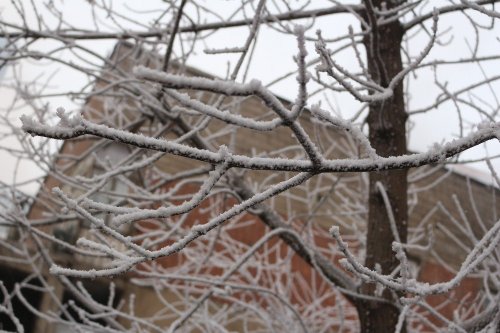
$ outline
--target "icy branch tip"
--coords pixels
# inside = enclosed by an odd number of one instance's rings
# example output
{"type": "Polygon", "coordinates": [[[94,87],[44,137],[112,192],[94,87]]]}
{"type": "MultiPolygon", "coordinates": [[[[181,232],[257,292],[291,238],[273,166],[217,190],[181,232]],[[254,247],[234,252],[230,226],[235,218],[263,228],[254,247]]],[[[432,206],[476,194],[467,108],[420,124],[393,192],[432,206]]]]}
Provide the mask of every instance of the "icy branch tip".
{"type": "Polygon", "coordinates": [[[256,79],[252,79],[249,83],[249,84],[251,88],[251,89],[255,90],[259,90],[262,86],[262,82],[261,81],[256,79]]]}
{"type": "Polygon", "coordinates": [[[498,129],[500,127],[500,123],[493,122],[489,121],[484,121],[476,125],[479,130],[498,129]]]}
{"type": "Polygon", "coordinates": [[[393,241],[391,245],[392,250],[395,252],[397,252],[403,249],[403,247],[401,243],[394,241],[393,241]]]}
{"type": "Polygon", "coordinates": [[[313,114],[317,114],[321,113],[321,101],[320,101],[317,103],[312,104],[310,109],[313,114]]]}
{"type": "Polygon", "coordinates": [[[349,271],[353,271],[353,267],[352,266],[346,258],[341,258],[343,259],[339,259],[338,263],[342,266],[341,267],[349,271]]]}
{"type": "Polygon", "coordinates": [[[331,235],[335,237],[339,237],[340,235],[339,227],[337,226],[332,226],[329,231],[331,235]]]}
{"type": "Polygon", "coordinates": [[[304,35],[305,31],[305,27],[302,25],[295,25],[294,28],[294,33],[297,35],[304,35]]]}
{"type": "Polygon", "coordinates": [[[53,275],[61,275],[63,270],[61,267],[53,263],[49,269],[49,273],[53,275]]]}
{"type": "Polygon", "coordinates": [[[22,123],[22,130],[28,132],[33,129],[33,128],[35,125],[35,121],[34,121],[32,116],[24,115],[23,114],[20,118],[20,119],[22,123]]]}
{"type": "Polygon", "coordinates": [[[439,13],[439,9],[435,7],[433,9],[433,19],[434,21],[438,20],[439,13]]]}
{"type": "Polygon", "coordinates": [[[56,187],[58,186],[54,187],[51,189],[54,194],[62,194],[62,190],[58,187],[56,187]]]}
{"type": "Polygon", "coordinates": [[[225,145],[221,145],[219,148],[218,152],[222,160],[226,160],[230,155],[230,153],[229,148],[225,145]]]}
{"type": "Polygon", "coordinates": [[[57,115],[60,119],[60,121],[59,125],[65,127],[74,127],[81,124],[82,120],[82,117],[80,113],[78,113],[70,117],[69,113],[64,109],[64,108],[60,107],[56,110],[57,115]]]}
{"type": "Polygon", "coordinates": [[[152,72],[152,70],[142,65],[138,65],[133,68],[132,72],[136,77],[141,78],[145,75],[146,75],[152,72]]]}
{"type": "Polygon", "coordinates": [[[319,30],[316,30],[316,34],[318,39],[315,44],[316,49],[321,48],[326,46],[326,44],[323,39],[322,37],[322,33],[321,29],[317,29],[319,30]]]}

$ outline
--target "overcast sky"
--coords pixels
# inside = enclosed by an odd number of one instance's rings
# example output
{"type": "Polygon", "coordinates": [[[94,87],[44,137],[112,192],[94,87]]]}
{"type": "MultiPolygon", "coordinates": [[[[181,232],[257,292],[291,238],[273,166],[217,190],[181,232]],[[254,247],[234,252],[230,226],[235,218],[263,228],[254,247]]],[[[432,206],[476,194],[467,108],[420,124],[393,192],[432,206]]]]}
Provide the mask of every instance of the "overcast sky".
{"type": "MultiPolygon", "coordinates": [[[[260,31],[253,61],[249,69],[248,79],[257,78],[265,84],[295,68],[292,58],[297,52],[295,38],[265,27],[260,31]]],[[[409,149],[417,151],[424,151],[435,143],[440,143],[451,140],[458,134],[457,125],[459,120],[453,103],[447,103],[436,110],[413,118],[409,149]]],[[[474,43],[474,31],[462,15],[448,15],[440,17],[439,31],[443,34],[441,40],[447,45],[435,45],[426,62],[435,59],[456,59],[470,56],[469,44],[474,43]]],[[[222,77],[226,74],[228,61],[234,60],[234,56],[222,55],[207,55],[203,53],[203,47],[214,48],[241,46],[248,32],[248,28],[234,28],[218,32],[207,39],[206,46],[200,45],[196,55],[190,58],[189,64],[209,73],[222,77]]],[[[499,75],[499,61],[492,61],[484,64],[482,69],[475,65],[457,67],[452,65],[438,71],[441,82],[447,82],[447,89],[453,91],[484,78],[499,75]]],[[[61,69],[54,74],[55,68],[46,67],[47,63],[34,61],[26,61],[19,75],[29,80],[40,75],[54,75],[50,88],[56,90],[63,88],[76,90],[86,82],[85,77],[73,71],[61,69]]],[[[410,111],[433,103],[431,98],[440,92],[432,86],[433,74],[430,68],[416,72],[410,82],[410,111]]],[[[15,177],[19,179],[27,179],[38,174],[34,165],[27,163],[20,163],[3,149],[0,153],[0,180],[10,184],[15,177]]],[[[79,0],[61,1],[55,0],[55,5],[64,6],[65,18],[78,27],[92,29],[92,17],[88,1],[79,0]]],[[[345,33],[351,23],[356,30],[359,25],[349,14],[317,19],[316,26],[322,29],[325,38],[345,33]]],[[[500,30],[496,27],[490,31],[481,33],[480,53],[486,55],[498,54],[500,30]]],[[[328,98],[337,112],[346,117],[353,114],[357,109],[350,96],[330,94],[328,98]]],[[[290,79],[271,87],[277,95],[294,100],[297,89],[293,75],[290,79]]],[[[494,93],[500,86],[495,82],[491,86],[476,90],[477,100],[481,99],[486,104],[499,105],[494,93]]],[[[0,0],[0,16],[5,21],[21,24],[9,0],[0,0]]],[[[220,0],[212,0],[203,2],[224,15],[229,15],[235,2],[220,0]]],[[[53,112],[59,106],[75,110],[80,106],[66,98],[48,99],[53,112]]],[[[413,39],[414,46],[410,49],[411,55],[418,55],[429,38],[424,34],[420,34],[413,39]]],[[[114,41],[88,42],[96,45],[95,50],[105,57],[113,48],[114,41]]],[[[335,59],[344,66],[349,68],[354,66],[352,52],[338,53],[335,59]]],[[[0,107],[5,108],[13,93],[7,89],[0,89],[0,107]]],[[[484,156],[484,146],[474,149],[463,155],[466,159],[484,156]]],[[[145,2],[133,1],[113,1],[116,8],[127,2],[129,7],[136,8],[145,2]]],[[[500,144],[491,142],[488,146],[488,155],[500,154],[500,144]]],[[[465,113],[464,120],[471,124],[480,122],[479,117],[465,113]]],[[[489,24],[490,20],[479,14],[472,14],[472,18],[484,24],[489,24]]],[[[148,8],[162,8],[162,1],[148,0],[148,8]]],[[[2,147],[15,146],[15,141],[11,139],[3,139],[0,143],[2,147]]],[[[36,46],[41,50],[53,47],[41,40],[36,46]]],[[[314,46],[312,42],[307,44],[311,60],[315,55],[314,46]]],[[[325,103],[325,94],[320,94],[310,99],[310,103],[322,99],[325,103]]],[[[153,17],[143,13],[138,20],[145,23],[153,17]]],[[[3,83],[11,77],[12,73],[2,73],[3,83]]],[[[317,1],[319,7],[332,5],[327,1],[317,1]]],[[[475,164],[474,167],[486,170],[485,164],[475,164]]],[[[431,1],[432,4],[447,4],[448,1],[431,1]]],[[[56,21],[47,17],[49,23],[56,25],[56,21]]],[[[307,24],[311,21],[305,20],[297,23],[307,24]]],[[[314,36],[314,31],[309,31],[307,35],[314,36]]],[[[500,167],[500,162],[495,162],[496,168],[500,167]]],[[[21,109],[18,113],[29,112],[21,109]]],[[[32,17],[27,21],[33,23],[32,17]]],[[[130,29],[138,29],[131,25],[130,29]]],[[[470,125],[466,132],[472,129],[470,125]]]]}

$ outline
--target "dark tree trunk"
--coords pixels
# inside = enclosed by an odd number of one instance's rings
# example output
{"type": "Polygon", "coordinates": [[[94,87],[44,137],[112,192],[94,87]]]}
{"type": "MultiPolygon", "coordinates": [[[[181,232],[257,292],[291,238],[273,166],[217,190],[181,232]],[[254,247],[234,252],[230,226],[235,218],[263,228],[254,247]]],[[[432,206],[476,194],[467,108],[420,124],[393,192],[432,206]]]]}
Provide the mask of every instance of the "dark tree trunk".
{"type": "MultiPolygon", "coordinates": [[[[386,190],[393,212],[399,236],[402,242],[406,242],[407,234],[407,170],[403,170],[374,172],[369,174],[369,208],[366,247],[366,266],[372,269],[379,265],[383,274],[390,274],[399,264],[392,249],[392,243],[395,239],[391,227],[386,207],[382,196],[376,184],[380,182],[386,190]]],[[[374,24],[375,20],[373,8],[380,8],[382,2],[386,2],[388,7],[390,2],[383,0],[363,0],[367,9],[365,19],[372,27],[372,33],[366,36],[364,42],[367,51],[368,63],[368,72],[374,81],[385,87],[396,74],[403,69],[400,50],[403,33],[402,25],[398,21],[379,27],[374,24]]],[[[396,156],[406,153],[406,125],[407,115],[405,109],[403,91],[403,83],[396,87],[392,98],[381,102],[372,103],[369,108],[368,122],[370,143],[380,156],[396,156]]],[[[357,305],[362,332],[394,332],[398,319],[399,311],[394,305],[380,302],[361,301],[357,305]]],[[[364,294],[374,295],[375,290],[375,284],[366,284],[361,287],[364,294]]],[[[386,289],[382,296],[387,299],[394,300],[394,296],[386,289]]]]}

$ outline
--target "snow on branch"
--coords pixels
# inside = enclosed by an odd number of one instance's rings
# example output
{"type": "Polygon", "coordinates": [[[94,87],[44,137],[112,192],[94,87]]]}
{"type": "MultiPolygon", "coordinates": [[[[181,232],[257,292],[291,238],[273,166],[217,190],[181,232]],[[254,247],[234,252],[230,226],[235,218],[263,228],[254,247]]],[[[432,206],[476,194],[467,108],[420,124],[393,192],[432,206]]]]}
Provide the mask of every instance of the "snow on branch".
{"type": "Polygon", "coordinates": [[[477,3],[466,0],[460,0],[460,2],[466,6],[471,8],[484,14],[488,16],[496,18],[500,18],[500,13],[494,10],[490,10],[485,8],[485,7],[478,4],[477,3]]]}
{"type": "Polygon", "coordinates": [[[248,96],[255,95],[262,99],[265,103],[283,119],[289,120],[289,111],[269,90],[265,89],[260,81],[254,80],[246,84],[242,84],[230,81],[226,81],[214,79],[209,79],[201,77],[189,77],[171,74],[141,66],[134,68],[134,73],[137,78],[159,83],[166,88],[179,89],[191,89],[208,91],[223,94],[229,96],[248,96]]]}
{"type": "MultiPolygon", "coordinates": [[[[476,11],[498,19],[494,6],[499,0],[461,0],[430,12],[434,2],[361,0],[355,5],[334,1],[330,8],[314,8],[315,1],[298,2],[255,0],[238,2],[230,15],[204,1],[167,1],[162,9],[112,6],[112,1],[87,1],[90,23],[77,28],[60,5],[43,6],[34,1],[12,0],[19,24],[7,17],[0,20],[6,51],[0,53],[0,68],[11,71],[0,89],[15,89],[15,99],[0,121],[20,140],[22,149],[0,146],[20,163],[26,160],[39,164],[49,177],[31,181],[42,186],[29,213],[22,213],[17,198],[15,212],[8,211],[0,225],[0,257],[7,262],[29,267],[29,278],[39,279],[44,303],[57,305],[48,311],[31,307],[20,291],[31,284],[19,281],[11,292],[0,281],[0,313],[10,319],[18,331],[25,329],[10,301],[15,297],[47,324],[75,324],[77,330],[112,332],[181,330],[222,331],[235,326],[254,331],[314,332],[362,330],[374,314],[387,306],[398,320],[375,331],[398,332],[424,329],[468,331],[498,328],[499,252],[500,224],[497,214],[496,189],[486,188],[477,197],[481,204],[461,205],[462,193],[443,197],[428,213],[417,211],[425,191],[433,191],[454,175],[439,165],[410,170],[415,167],[452,162],[445,160],[500,136],[499,104],[494,85],[499,76],[481,64],[500,60],[496,54],[482,54],[481,44],[495,32],[477,19],[476,11]],[[460,116],[458,136],[419,154],[407,153],[403,140],[380,146],[384,139],[409,137],[409,117],[449,102],[453,102],[460,116]],[[478,65],[485,79],[452,93],[436,79],[432,85],[442,89],[431,106],[408,113],[415,81],[427,79],[418,70],[432,67],[478,65]],[[455,53],[438,61],[431,49],[435,45],[447,51],[449,31],[438,26],[438,16],[456,11],[457,22],[470,24],[476,46],[470,57],[455,53]],[[107,305],[97,303],[90,290],[70,277],[106,280],[121,274],[128,299],[111,285],[107,305]],[[419,260],[423,269],[429,261],[420,254],[432,254],[441,267],[457,274],[446,282],[429,284],[416,280],[413,264],[419,260]],[[449,221],[437,225],[435,230],[465,257],[459,269],[446,261],[448,243],[433,242],[432,226],[438,213],[449,221]],[[477,296],[456,300],[452,292],[466,278],[478,278],[477,296]],[[82,115],[56,109],[57,123],[53,122],[52,99],[74,98],[82,115]],[[270,28],[295,43],[295,51],[267,47],[270,28]],[[151,316],[142,317],[137,308],[146,289],[158,301],[151,316]],[[208,69],[225,79],[215,79],[185,65],[191,63],[210,63],[228,63],[226,67],[208,69]],[[371,205],[375,201],[386,220],[385,237],[373,237],[366,231],[381,219],[371,205]],[[224,27],[248,27],[249,33],[237,33],[237,40],[216,43],[224,27]],[[340,13],[352,20],[323,26],[323,34],[314,32],[321,24],[317,17],[340,13]],[[87,80],[77,87],[56,81],[67,68],[87,80]],[[110,58],[92,39],[113,38],[118,42],[110,58]],[[30,66],[42,62],[39,77],[23,77],[22,63],[27,60],[30,66]],[[26,140],[24,133],[67,141],[57,154],[50,140],[26,140]],[[30,106],[36,115],[21,117],[23,133],[11,122],[12,116],[30,106]],[[85,305],[63,302],[55,281],[85,305]],[[449,292],[443,304],[430,306],[425,296],[449,292]],[[361,260],[371,245],[388,238],[396,240],[391,247],[384,244],[361,260]],[[465,129],[475,119],[464,117],[471,110],[487,123],[465,129]],[[285,87],[287,101],[271,93],[270,86],[285,87]],[[453,319],[440,312],[455,301],[453,319]],[[410,188],[403,182],[406,172],[377,172],[408,169],[410,188]],[[294,59],[291,67],[281,71],[287,57],[294,59]],[[287,22],[306,18],[307,27],[287,22]],[[44,14],[58,18],[57,30],[44,14]],[[402,115],[402,121],[391,122],[396,114],[402,115]],[[210,54],[208,61],[192,60],[210,54]],[[364,116],[380,111],[380,118],[364,116]],[[336,262],[342,254],[344,269],[336,262]],[[53,40],[45,48],[40,41],[53,40]]],[[[500,183],[493,161],[485,160],[494,179],[500,183]]],[[[476,196],[476,187],[467,182],[471,202],[476,196]]],[[[12,192],[26,183],[13,179],[12,192]]],[[[427,106],[428,93],[417,103],[427,106]]]]}
{"type": "MultiPolygon", "coordinates": [[[[250,208],[276,195],[301,184],[313,176],[313,174],[307,173],[302,173],[273,186],[234,206],[218,216],[203,224],[198,224],[192,227],[190,231],[183,237],[171,244],[154,251],[146,249],[134,243],[131,238],[122,234],[105,224],[103,220],[93,216],[74,200],[68,197],[58,189],[53,190],[65,203],[69,210],[73,210],[110,236],[123,244],[132,251],[135,252],[135,256],[127,256],[125,260],[122,253],[118,256],[114,254],[114,250],[106,245],[95,246],[95,244],[86,240],[78,240],[83,245],[88,246],[97,251],[102,250],[116,258],[112,263],[115,267],[103,269],[82,270],[66,268],[63,268],[55,264],[51,268],[51,273],[79,277],[93,278],[101,276],[112,276],[123,273],[130,269],[134,266],[145,261],[168,256],[178,252],[208,232],[232,218],[246,211],[250,208]]],[[[133,218],[140,218],[137,215],[133,218]]]]}
{"type": "Polygon", "coordinates": [[[198,112],[220,120],[226,123],[235,125],[260,131],[270,131],[283,124],[282,120],[278,118],[267,121],[258,121],[238,115],[232,114],[227,111],[222,111],[212,106],[203,103],[197,100],[190,98],[188,94],[178,92],[172,89],[166,89],[165,91],[167,95],[171,97],[182,105],[195,110],[198,112]]]}
{"type": "Polygon", "coordinates": [[[439,11],[436,8],[433,13],[433,22],[431,38],[425,47],[415,60],[408,65],[391,79],[386,88],[372,81],[366,81],[351,73],[338,64],[330,55],[332,52],[326,48],[326,44],[321,35],[320,31],[317,32],[318,38],[318,42],[316,42],[316,51],[320,57],[321,63],[316,69],[319,72],[325,72],[333,78],[340,84],[353,96],[358,100],[362,102],[366,102],[370,103],[385,100],[393,96],[394,90],[399,83],[403,80],[406,75],[414,70],[424,59],[429,53],[435,43],[437,31],[437,27],[439,11]],[[358,83],[362,86],[372,91],[372,94],[362,95],[359,90],[345,79],[348,78],[358,83]],[[347,78],[342,77],[343,74],[347,78]],[[339,75],[336,71],[340,73],[339,75]]]}
{"type": "MultiPolygon", "coordinates": [[[[336,225],[330,229],[331,235],[336,239],[339,248],[346,257],[341,260],[341,264],[347,269],[354,273],[364,280],[379,283],[385,287],[395,291],[414,294],[418,296],[423,296],[446,293],[453,289],[484,260],[500,245],[500,219],[493,226],[474,247],[463,262],[457,274],[450,281],[432,284],[419,282],[414,279],[408,279],[407,275],[400,278],[394,278],[390,276],[383,275],[360,264],[348,248],[348,244],[344,241],[340,235],[339,229],[336,225]]],[[[402,246],[394,246],[396,252],[402,251],[402,246]]]]}
{"type": "MultiPolygon", "coordinates": [[[[321,160],[317,164],[310,161],[279,158],[252,157],[228,153],[228,167],[261,170],[310,172],[355,172],[374,171],[409,168],[445,161],[446,159],[491,139],[500,139],[500,123],[489,123],[468,135],[445,144],[423,153],[397,156],[356,159],[321,160]]],[[[77,116],[71,120],[71,127],[61,124],[56,126],[37,123],[30,117],[24,116],[20,118],[23,123],[22,129],[32,135],[37,135],[61,140],[73,138],[88,134],[141,148],[164,152],[213,164],[219,164],[223,162],[220,154],[206,150],[192,147],[163,139],[158,139],[128,132],[93,123],[77,116]]]]}

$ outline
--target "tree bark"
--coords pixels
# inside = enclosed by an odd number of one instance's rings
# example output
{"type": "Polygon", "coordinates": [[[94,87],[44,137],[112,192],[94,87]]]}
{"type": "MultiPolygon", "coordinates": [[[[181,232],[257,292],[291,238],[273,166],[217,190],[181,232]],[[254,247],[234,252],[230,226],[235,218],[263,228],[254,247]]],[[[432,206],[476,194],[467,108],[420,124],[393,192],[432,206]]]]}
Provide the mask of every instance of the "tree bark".
{"type": "MultiPolygon", "coordinates": [[[[394,218],[401,242],[406,242],[408,214],[407,209],[407,169],[391,171],[371,172],[369,176],[368,220],[366,246],[366,260],[365,265],[371,269],[380,268],[383,274],[390,274],[399,264],[392,249],[392,244],[395,239],[391,226],[387,208],[377,183],[382,184],[386,191],[393,212],[394,218]]],[[[404,32],[399,20],[377,28],[374,8],[380,8],[383,1],[390,9],[390,2],[383,0],[363,0],[366,10],[365,19],[371,26],[371,33],[366,36],[364,42],[367,52],[368,73],[374,81],[385,87],[395,75],[403,69],[401,57],[401,43],[404,32]]],[[[392,98],[384,101],[370,104],[368,117],[369,137],[372,146],[380,156],[395,156],[406,154],[406,126],[407,114],[405,110],[403,90],[403,82],[395,88],[392,98]]],[[[398,320],[399,310],[394,304],[371,301],[360,301],[357,306],[362,332],[394,332],[398,320]]],[[[366,282],[362,287],[362,293],[374,296],[376,286],[366,282]]],[[[395,300],[394,295],[388,290],[384,290],[382,297],[391,301],[395,300]]]]}

